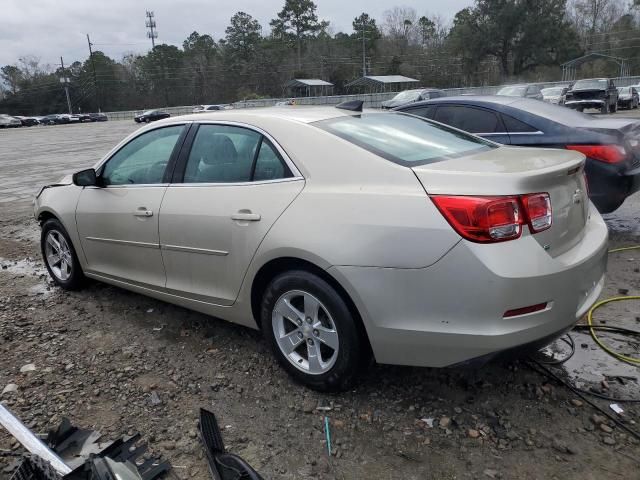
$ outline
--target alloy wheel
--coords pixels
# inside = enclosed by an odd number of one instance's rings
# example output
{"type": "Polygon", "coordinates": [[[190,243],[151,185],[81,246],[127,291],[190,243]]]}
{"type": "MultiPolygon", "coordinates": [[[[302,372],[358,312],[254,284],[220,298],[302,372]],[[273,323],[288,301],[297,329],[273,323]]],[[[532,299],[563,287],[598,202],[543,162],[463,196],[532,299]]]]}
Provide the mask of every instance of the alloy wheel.
{"type": "Polygon", "coordinates": [[[64,236],[58,230],[52,229],[47,233],[45,241],[45,257],[48,265],[51,271],[57,279],[64,282],[68,280],[72,274],[73,258],[70,248],[64,236]]]}
{"type": "Polygon", "coordinates": [[[281,351],[291,364],[305,373],[313,375],[319,375],[328,372],[334,365],[338,355],[339,347],[339,336],[334,322],[328,310],[321,301],[309,293],[299,290],[293,290],[283,294],[277,301],[272,312],[272,326],[276,342],[281,351]]]}

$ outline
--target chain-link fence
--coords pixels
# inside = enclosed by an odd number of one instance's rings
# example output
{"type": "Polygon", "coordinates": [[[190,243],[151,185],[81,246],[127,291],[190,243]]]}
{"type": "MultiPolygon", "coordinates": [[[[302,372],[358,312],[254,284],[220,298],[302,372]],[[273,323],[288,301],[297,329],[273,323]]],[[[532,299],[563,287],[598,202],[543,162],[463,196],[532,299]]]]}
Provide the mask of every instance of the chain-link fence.
{"type": "MultiPolygon", "coordinates": [[[[353,100],[363,100],[366,108],[379,108],[383,102],[394,97],[399,92],[382,93],[304,97],[294,98],[297,105],[336,105],[343,102],[353,100]]],[[[495,95],[502,86],[480,86],[478,87],[450,88],[443,89],[449,96],[462,95],[495,95]]],[[[269,107],[288,100],[290,98],[272,98],[241,101],[232,104],[234,108],[250,108],[269,107]]],[[[143,110],[132,110],[130,111],[106,112],[110,120],[123,120],[132,119],[143,110]]],[[[177,106],[175,107],[161,107],[157,108],[169,113],[173,116],[193,113],[194,106],[177,106]]],[[[620,87],[640,84],[640,76],[614,78],[614,83],[620,87]]],[[[567,86],[570,82],[535,82],[542,88],[558,86],[567,86]]]]}

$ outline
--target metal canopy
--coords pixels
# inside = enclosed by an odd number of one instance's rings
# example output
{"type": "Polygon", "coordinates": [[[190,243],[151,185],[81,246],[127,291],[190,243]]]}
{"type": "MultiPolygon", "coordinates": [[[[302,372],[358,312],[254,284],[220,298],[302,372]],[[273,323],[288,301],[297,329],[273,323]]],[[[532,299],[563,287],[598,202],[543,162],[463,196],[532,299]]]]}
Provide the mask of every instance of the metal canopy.
{"type": "Polygon", "coordinates": [[[572,60],[561,65],[563,73],[563,81],[572,81],[576,80],[577,69],[585,63],[601,59],[618,64],[619,68],[619,77],[630,76],[630,67],[627,59],[612,56],[594,52],[572,60]]]}
{"type": "Polygon", "coordinates": [[[319,79],[292,79],[285,83],[284,88],[290,91],[295,97],[318,95],[325,95],[332,93],[333,85],[332,83],[319,79]]]}
{"type": "Polygon", "coordinates": [[[362,87],[378,91],[386,92],[387,87],[392,86],[394,87],[403,86],[407,87],[420,82],[419,80],[400,75],[388,75],[386,76],[364,76],[351,82],[345,86],[348,88],[357,87],[362,87]]]}
{"type": "Polygon", "coordinates": [[[296,87],[319,86],[328,86],[332,87],[333,85],[332,83],[319,79],[293,79],[288,81],[284,86],[288,88],[296,87]]]}

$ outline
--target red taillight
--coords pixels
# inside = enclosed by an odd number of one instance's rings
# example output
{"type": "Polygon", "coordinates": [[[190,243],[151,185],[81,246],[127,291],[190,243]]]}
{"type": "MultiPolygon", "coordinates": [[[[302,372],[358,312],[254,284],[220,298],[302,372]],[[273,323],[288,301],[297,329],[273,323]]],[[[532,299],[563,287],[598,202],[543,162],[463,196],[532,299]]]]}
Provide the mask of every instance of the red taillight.
{"type": "Polygon", "coordinates": [[[567,145],[566,149],[577,151],[590,158],[607,163],[613,164],[623,162],[627,157],[627,153],[624,147],[619,145],[615,145],[567,145]]]}
{"type": "Polygon", "coordinates": [[[461,196],[435,195],[430,197],[439,210],[458,234],[468,240],[479,243],[493,243],[516,239],[521,236],[523,225],[528,224],[532,234],[548,229],[551,225],[552,215],[550,199],[548,193],[538,193],[519,196],[461,196]]]}
{"type": "Polygon", "coordinates": [[[546,193],[539,193],[535,194],[524,195],[522,198],[524,209],[526,213],[531,233],[537,233],[545,230],[551,227],[552,221],[552,213],[550,199],[549,195],[546,193]]]}
{"type": "Polygon", "coordinates": [[[457,232],[466,239],[481,243],[497,242],[515,239],[520,237],[524,222],[520,210],[519,202],[517,196],[501,197],[488,197],[454,196],[437,195],[431,197],[437,207],[457,232]]]}

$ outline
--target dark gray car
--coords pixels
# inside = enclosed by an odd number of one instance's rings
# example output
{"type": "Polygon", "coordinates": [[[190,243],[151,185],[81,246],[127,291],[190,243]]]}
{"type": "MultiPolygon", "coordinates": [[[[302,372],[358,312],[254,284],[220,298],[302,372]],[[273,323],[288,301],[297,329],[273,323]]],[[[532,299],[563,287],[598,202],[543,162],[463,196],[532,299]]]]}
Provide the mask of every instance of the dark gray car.
{"type": "Polygon", "coordinates": [[[423,89],[417,89],[407,90],[399,93],[393,98],[382,103],[382,108],[387,109],[394,108],[403,105],[425,100],[429,100],[446,96],[445,92],[442,90],[426,88],[428,89],[421,88],[423,89]]]}

